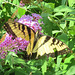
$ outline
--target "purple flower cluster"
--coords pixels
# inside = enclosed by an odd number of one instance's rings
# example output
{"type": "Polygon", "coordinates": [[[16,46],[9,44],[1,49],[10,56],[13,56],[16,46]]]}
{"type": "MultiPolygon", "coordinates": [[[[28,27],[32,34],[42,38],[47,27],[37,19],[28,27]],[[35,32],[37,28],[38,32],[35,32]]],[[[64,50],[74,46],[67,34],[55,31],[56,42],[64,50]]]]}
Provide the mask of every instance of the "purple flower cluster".
{"type": "Polygon", "coordinates": [[[7,32],[7,34],[4,41],[0,44],[0,53],[1,59],[5,58],[5,56],[6,56],[8,51],[11,51],[17,53],[17,51],[20,51],[20,49],[24,51],[25,51],[25,49],[28,45],[29,42],[21,38],[18,38],[18,37],[13,40],[12,38],[12,34],[11,37],[7,32]]]}
{"type": "MultiPolygon", "coordinates": [[[[11,36],[7,33],[5,40],[0,44],[0,53],[1,59],[5,58],[5,56],[6,56],[8,51],[12,51],[16,53],[18,52],[16,51],[20,51],[20,49],[24,51],[26,50],[24,49],[28,46],[29,42],[30,41],[27,41],[21,38],[18,38],[18,37],[13,40],[12,37],[13,37],[11,34],[11,36]]],[[[33,12],[32,16],[28,15],[23,15],[18,21],[18,22],[23,24],[26,25],[32,29],[36,32],[38,30],[42,31],[41,30],[43,29],[39,26],[44,23],[42,22],[39,23],[38,20],[43,18],[38,14],[34,13],[33,12]]]]}
{"type": "Polygon", "coordinates": [[[30,14],[33,16],[27,15],[23,15],[18,21],[18,22],[23,24],[26,25],[32,29],[36,32],[38,30],[42,31],[41,30],[43,29],[39,26],[44,23],[42,22],[39,23],[38,20],[43,18],[38,14],[34,13],[30,14]]]}

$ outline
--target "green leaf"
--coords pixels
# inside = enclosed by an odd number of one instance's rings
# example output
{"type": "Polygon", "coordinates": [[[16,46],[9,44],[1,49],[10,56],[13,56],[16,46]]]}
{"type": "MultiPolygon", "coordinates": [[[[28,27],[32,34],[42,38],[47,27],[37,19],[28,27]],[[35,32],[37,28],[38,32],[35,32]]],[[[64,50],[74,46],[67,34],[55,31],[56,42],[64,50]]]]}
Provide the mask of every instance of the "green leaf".
{"type": "Polygon", "coordinates": [[[3,70],[1,63],[0,64],[0,70],[3,70]]]}
{"type": "Polygon", "coordinates": [[[74,55],[71,55],[65,59],[64,63],[71,63],[71,59],[75,58],[74,57],[74,55]]]}
{"type": "Polygon", "coordinates": [[[19,57],[13,52],[9,52],[7,56],[6,55],[6,59],[5,64],[9,64],[12,69],[13,67],[14,61],[14,57],[12,56],[19,57]]]}
{"type": "Polygon", "coordinates": [[[9,0],[10,4],[12,0],[9,0]]]}
{"type": "Polygon", "coordinates": [[[14,75],[14,69],[10,69],[6,71],[5,70],[4,75],[9,75],[13,74],[14,75]]]}
{"type": "Polygon", "coordinates": [[[57,30],[53,30],[52,33],[53,34],[57,33],[61,33],[63,31],[57,30]]]}
{"type": "Polygon", "coordinates": [[[65,59],[63,64],[62,67],[63,65],[63,70],[66,70],[67,72],[67,69],[71,68],[69,67],[75,64],[73,62],[75,62],[74,59],[74,55],[71,55],[65,59]],[[74,61],[72,61],[72,60],[73,60],[74,61]]]}
{"type": "Polygon", "coordinates": [[[42,11],[45,13],[50,13],[51,14],[55,6],[55,4],[54,3],[50,3],[42,2],[42,7],[43,5],[42,11]]]}
{"type": "Polygon", "coordinates": [[[54,75],[64,75],[62,71],[60,70],[58,71],[56,71],[54,75]]]}
{"type": "Polygon", "coordinates": [[[60,25],[63,29],[67,26],[66,25],[65,22],[61,22],[60,25]]]}
{"type": "Polygon", "coordinates": [[[70,21],[74,21],[75,23],[75,17],[69,17],[64,19],[65,20],[70,21]]]}
{"type": "Polygon", "coordinates": [[[66,73],[66,75],[75,75],[75,65],[73,65],[73,67],[72,65],[66,73]]]}
{"type": "Polygon", "coordinates": [[[67,44],[68,44],[68,36],[64,33],[60,35],[56,38],[58,39],[67,44]]]}
{"type": "Polygon", "coordinates": [[[73,37],[75,34],[74,30],[69,30],[69,32],[73,37]]]}
{"type": "Polygon", "coordinates": [[[58,12],[53,15],[56,16],[65,15],[63,13],[59,12],[58,12]]]}
{"type": "Polygon", "coordinates": [[[38,69],[36,67],[32,66],[30,67],[31,69],[36,71],[38,69]]]}
{"type": "Polygon", "coordinates": [[[47,61],[45,59],[45,61],[41,68],[42,68],[42,74],[44,75],[47,70],[47,61]]]}
{"type": "Polygon", "coordinates": [[[42,13],[41,15],[43,19],[43,21],[45,25],[42,25],[42,32],[46,34],[44,35],[52,35],[52,29],[53,25],[52,22],[50,22],[48,18],[49,14],[45,13],[42,13]]]}
{"type": "Polygon", "coordinates": [[[38,70],[37,67],[31,66],[30,65],[30,69],[32,70],[32,73],[34,73],[38,70]]]}
{"type": "Polygon", "coordinates": [[[74,21],[70,21],[69,26],[70,27],[74,26],[75,21],[74,23],[74,21]]]}
{"type": "Polygon", "coordinates": [[[23,68],[19,67],[16,67],[15,70],[15,75],[28,75],[23,68]]]}
{"type": "Polygon", "coordinates": [[[34,71],[36,72],[32,74],[34,75],[42,75],[41,71],[37,70],[38,71],[34,71]]]}
{"type": "Polygon", "coordinates": [[[13,4],[15,4],[19,5],[19,0],[13,0],[13,4]]]}
{"type": "Polygon", "coordinates": [[[73,26],[69,28],[70,30],[69,29],[69,34],[74,35],[75,35],[75,26],[73,26]]]}
{"type": "Polygon", "coordinates": [[[21,64],[25,66],[26,66],[26,64],[25,60],[24,60],[20,58],[14,58],[14,64],[21,64]]]}
{"type": "Polygon", "coordinates": [[[75,38],[74,38],[70,40],[69,43],[69,47],[74,50],[75,50],[75,38]]]}
{"type": "Polygon", "coordinates": [[[69,16],[71,14],[75,15],[75,10],[71,12],[69,12],[69,16]]]}
{"type": "MultiPolygon", "coordinates": [[[[16,7],[12,8],[14,7],[11,7],[11,12],[13,13],[18,9],[16,7]]],[[[17,14],[16,12],[15,16],[17,14]]]]}
{"type": "Polygon", "coordinates": [[[9,52],[8,56],[12,56],[10,55],[17,57],[19,57],[14,53],[16,52],[9,52]]]}
{"type": "Polygon", "coordinates": [[[26,11],[27,10],[21,9],[23,8],[18,8],[18,14],[19,16],[17,17],[21,18],[23,14],[24,16],[26,11]]]}
{"type": "Polygon", "coordinates": [[[71,7],[65,6],[66,5],[61,5],[57,7],[54,9],[54,12],[71,12],[75,10],[71,7]]]}
{"type": "Polygon", "coordinates": [[[61,59],[59,55],[57,58],[57,66],[59,69],[62,59],[62,57],[61,59]]]}
{"type": "Polygon", "coordinates": [[[74,3],[75,5],[75,0],[68,0],[69,6],[72,7],[73,5],[74,3]]]}
{"type": "Polygon", "coordinates": [[[62,5],[65,5],[67,0],[62,0],[62,5]]]}

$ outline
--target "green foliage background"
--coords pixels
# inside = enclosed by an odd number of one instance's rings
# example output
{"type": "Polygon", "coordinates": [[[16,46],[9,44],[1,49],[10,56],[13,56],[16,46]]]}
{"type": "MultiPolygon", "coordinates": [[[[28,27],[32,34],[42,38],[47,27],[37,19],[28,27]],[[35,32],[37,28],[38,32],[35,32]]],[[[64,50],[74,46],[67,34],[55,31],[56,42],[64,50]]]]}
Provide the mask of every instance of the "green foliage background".
{"type": "Polygon", "coordinates": [[[36,59],[32,59],[28,61],[20,58],[14,53],[12,52],[9,53],[5,59],[0,59],[0,75],[30,75],[28,74],[33,75],[39,75],[37,74],[42,75],[75,75],[75,52],[74,54],[75,50],[75,0],[42,0],[44,1],[36,0],[26,0],[30,3],[26,3],[25,1],[25,5],[26,6],[22,7],[19,6],[20,0],[0,0],[0,39],[5,32],[3,28],[2,27],[6,21],[10,18],[13,13],[18,9],[18,15],[17,13],[16,17],[21,18],[22,15],[27,14],[35,13],[40,14],[43,18],[44,25],[42,25],[42,32],[46,35],[52,36],[56,38],[57,38],[65,43],[69,46],[72,51],[73,52],[67,55],[67,57],[65,53],[63,56],[59,55],[56,60],[54,58],[48,57],[50,58],[44,57],[43,57],[37,60],[36,59]],[[66,58],[64,57],[66,56],[66,58]]]}

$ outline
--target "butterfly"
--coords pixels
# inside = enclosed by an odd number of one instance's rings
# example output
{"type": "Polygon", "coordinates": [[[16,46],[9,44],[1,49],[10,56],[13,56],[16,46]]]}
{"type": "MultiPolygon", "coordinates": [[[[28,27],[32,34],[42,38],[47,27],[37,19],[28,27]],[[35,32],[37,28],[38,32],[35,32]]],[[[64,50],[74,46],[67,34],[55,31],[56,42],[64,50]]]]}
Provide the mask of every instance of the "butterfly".
{"type": "Polygon", "coordinates": [[[10,34],[11,34],[15,37],[21,37],[21,38],[26,40],[30,42],[28,45],[26,50],[28,55],[32,54],[31,55],[33,54],[31,53],[37,53],[37,58],[39,55],[42,56],[45,54],[50,54],[50,56],[55,57],[55,50],[56,50],[58,55],[61,54],[67,53],[71,51],[70,50],[68,46],[66,44],[59,40],[55,38],[50,36],[44,35],[39,34],[39,31],[35,32],[34,30],[23,24],[17,22],[9,21],[5,23],[4,26],[5,30],[10,34]]]}

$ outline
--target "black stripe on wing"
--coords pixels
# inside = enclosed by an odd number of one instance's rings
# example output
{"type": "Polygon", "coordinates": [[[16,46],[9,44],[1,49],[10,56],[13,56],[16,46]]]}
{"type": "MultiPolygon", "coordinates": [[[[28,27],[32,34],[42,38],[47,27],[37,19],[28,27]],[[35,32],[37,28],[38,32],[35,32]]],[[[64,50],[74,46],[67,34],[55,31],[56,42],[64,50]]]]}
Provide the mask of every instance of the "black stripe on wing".
{"type": "Polygon", "coordinates": [[[15,37],[17,37],[11,28],[8,23],[5,23],[4,28],[10,36],[11,34],[15,37]]]}
{"type": "Polygon", "coordinates": [[[31,30],[28,26],[27,29],[29,35],[29,39],[31,39],[31,30]]]}

